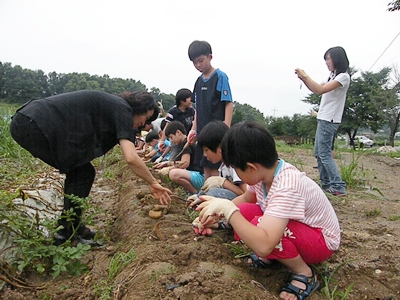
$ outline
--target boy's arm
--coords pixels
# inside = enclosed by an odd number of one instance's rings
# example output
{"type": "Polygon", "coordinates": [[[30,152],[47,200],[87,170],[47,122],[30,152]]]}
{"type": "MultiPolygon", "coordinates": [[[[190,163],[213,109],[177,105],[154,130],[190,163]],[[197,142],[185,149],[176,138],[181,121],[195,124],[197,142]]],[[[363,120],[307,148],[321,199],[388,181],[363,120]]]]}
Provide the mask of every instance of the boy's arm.
{"type": "Polygon", "coordinates": [[[156,150],[152,150],[144,156],[146,157],[144,158],[150,158],[154,156],[157,152],[156,150]]]}
{"type": "Polygon", "coordinates": [[[233,113],[233,102],[227,102],[225,106],[225,116],[224,123],[229,127],[230,127],[232,119],[233,113]]]}
{"type": "Polygon", "coordinates": [[[187,139],[191,145],[192,144],[194,143],[194,137],[196,136],[197,132],[197,111],[195,110],[194,120],[193,120],[191,129],[190,130],[187,136],[187,139]]]}
{"type": "Polygon", "coordinates": [[[177,161],[172,161],[168,162],[173,164],[171,164],[171,168],[173,168],[186,169],[190,164],[190,160],[191,154],[187,153],[183,154],[182,153],[181,160],[177,161]]]}
{"type": "Polygon", "coordinates": [[[247,185],[244,183],[239,184],[241,185],[236,185],[230,181],[229,180],[225,180],[223,184],[223,188],[231,191],[237,195],[242,195],[247,189],[247,185]]]}
{"type": "Polygon", "coordinates": [[[156,161],[157,163],[162,162],[164,158],[169,152],[171,148],[171,146],[169,146],[165,149],[164,153],[163,151],[161,155],[156,161]]]}
{"type": "Polygon", "coordinates": [[[194,118],[192,124],[191,130],[197,131],[197,110],[195,110],[194,118]]]}
{"type": "Polygon", "coordinates": [[[162,141],[163,144],[166,138],[165,133],[165,131],[166,129],[169,123],[170,122],[166,122],[166,123],[163,130],[161,130],[162,133],[160,138],[159,145],[162,141]]]}

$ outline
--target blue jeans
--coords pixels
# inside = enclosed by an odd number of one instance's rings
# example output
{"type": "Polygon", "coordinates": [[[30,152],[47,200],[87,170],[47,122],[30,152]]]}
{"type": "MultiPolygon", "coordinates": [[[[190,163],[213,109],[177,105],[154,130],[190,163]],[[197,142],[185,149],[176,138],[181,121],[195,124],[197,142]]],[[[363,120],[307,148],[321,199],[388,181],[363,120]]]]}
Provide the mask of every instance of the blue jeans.
{"type": "Polygon", "coordinates": [[[346,185],[342,180],[339,172],[335,162],[331,155],[333,138],[340,124],[318,119],[316,134],[315,138],[314,153],[317,160],[319,173],[320,177],[321,185],[323,189],[331,188],[335,191],[345,193],[345,189],[346,185]]]}
{"type": "MultiPolygon", "coordinates": [[[[227,189],[222,188],[218,188],[214,187],[216,188],[210,188],[210,190],[206,193],[205,194],[211,196],[219,198],[223,198],[225,199],[232,200],[238,196],[233,192],[227,189]]],[[[199,195],[197,196],[204,195],[204,193],[205,192],[201,191],[197,194],[199,195]]]]}

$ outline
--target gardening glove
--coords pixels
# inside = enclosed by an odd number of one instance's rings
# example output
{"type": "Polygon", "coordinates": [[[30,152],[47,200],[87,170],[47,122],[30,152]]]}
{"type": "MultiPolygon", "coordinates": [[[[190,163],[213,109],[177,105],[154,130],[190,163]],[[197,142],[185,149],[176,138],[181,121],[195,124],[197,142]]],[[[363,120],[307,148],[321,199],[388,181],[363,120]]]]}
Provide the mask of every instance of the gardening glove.
{"type": "Polygon", "coordinates": [[[196,210],[200,211],[199,218],[202,227],[206,227],[206,226],[215,222],[215,217],[220,218],[224,217],[228,222],[233,213],[239,210],[239,209],[234,203],[227,199],[222,198],[218,198],[210,196],[199,196],[204,202],[200,204],[196,210]]]}
{"type": "Polygon", "coordinates": [[[209,188],[222,188],[223,186],[224,181],[225,183],[226,178],[219,176],[211,176],[206,180],[201,189],[206,193],[211,189],[209,188]]]}
{"type": "Polygon", "coordinates": [[[155,163],[159,163],[162,162],[163,158],[161,155],[160,157],[158,157],[155,161],[155,163]]]}
{"type": "Polygon", "coordinates": [[[193,230],[196,235],[211,236],[212,234],[212,229],[210,228],[202,227],[202,223],[199,221],[199,217],[197,217],[192,223],[193,230]]]}
{"type": "Polygon", "coordinates": [[[198,195],[194,194],[196,195],[193,195],[187,198],[187,204],[191,209],[196,210],[196,208],[197,208],[199,204],[203,202],[203,200],[198,197],[198,195]]]}
{"type": "Polygon", "coordinates": [[[188,144],[193,144],[195,142],[197,133],[195,130],[190,130],[188,135],[187,136],[187,141],[190,143],[188,144]]]}
{"type": "Polygon", "coordinates": [[[165,176],[169,174],[170,168],[171,167],[165,167],[156,171],[161,175],[165,176]]]}

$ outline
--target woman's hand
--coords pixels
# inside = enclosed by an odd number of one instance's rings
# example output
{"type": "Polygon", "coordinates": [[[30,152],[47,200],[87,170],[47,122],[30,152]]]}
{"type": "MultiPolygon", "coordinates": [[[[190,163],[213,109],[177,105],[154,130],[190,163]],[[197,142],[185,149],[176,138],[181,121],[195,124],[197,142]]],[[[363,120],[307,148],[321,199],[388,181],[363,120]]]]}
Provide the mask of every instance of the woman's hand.
{"type": "Polygon", "coordinates": [[[305,72],[304,70],[297,68],[295,70],[295,74],[297,74],[298,78],[304,81],[308,76],[305,72]]]}
{"type": "Polygon", "coordinates": [[[165,188],[158,183],[157,182],[153,182],[155,183],[149,184],[149,187],[151,194],[159,200],[160,204],[167,205],[171,202],[171,198],[170,196],[172,193],[169,189],[165,188]]]}

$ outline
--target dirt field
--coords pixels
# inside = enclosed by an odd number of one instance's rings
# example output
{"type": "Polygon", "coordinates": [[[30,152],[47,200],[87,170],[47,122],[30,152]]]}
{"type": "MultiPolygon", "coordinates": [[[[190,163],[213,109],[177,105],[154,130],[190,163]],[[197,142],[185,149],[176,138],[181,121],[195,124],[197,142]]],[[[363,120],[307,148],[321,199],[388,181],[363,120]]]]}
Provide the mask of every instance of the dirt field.
{"type": "MultiPolygon", "coordinates": [[[[237,248],[246,250],[245,246],[233,246],[231,231],[218,231],[211,237],[197,237],[193,234],[188,212],[183,202],[175,198],[167,214],[160,219],[152,219],[147,215],[157,201],[148,196],[147,186],[126,168],[122,166],[117,177],[112,179],[104,175],[104,170],[99,167],[95,185],[91,191],[92,202],[108,212],[97,216],[95,226],[109,237],[104,246],[91,250],[84,259],[89,268],[89,272],[79,277],[61,276],[53,280],[49,277],[32,274],[22,274],[27,281],[34,284],[48,284],[44,290],[26,290],[7,287],[0,293],[0,299],[167,299],[195,300],[212,299],[278,299],[279,291],[289,274],[283,266],[277,264],[268,269],[254,269],[235,256],[237,248]],[[132,249],[137,257],[115,277],[114,281],[108,281],[108,271],[111,257],[118,251],[127,252],[132,249]],[[102,289],[111,288],[110,298],[100,294],[102,289]],[[157,230],[153,230],[154,225],[161,220],[157,230]]],[[[346,299],[370,299],[379,300],[400,299],[400,160],[379,156],[363,155],[358,165],[366,180],[365,188],[349,189],[347,198],[330,197],[331,201],[337,213],[342,231],[342,243],[340,248],[326,263],[315,266],[321,284],[325,275],[331,275],[327,289],[344,292],[347,288],[351,289],[346,299]]],[[[295,149],[293,153],[281,153],[281,157],[295,165],[315,180],[318,176],[317,170],[312,168],[316,163],[310,151],[295,149]]],[[[352,154],[342,153],[336,161],[350,163],[352,154]]],[[[321,290],[308,299],[343,299],[324,296],[321,290]]]]}

